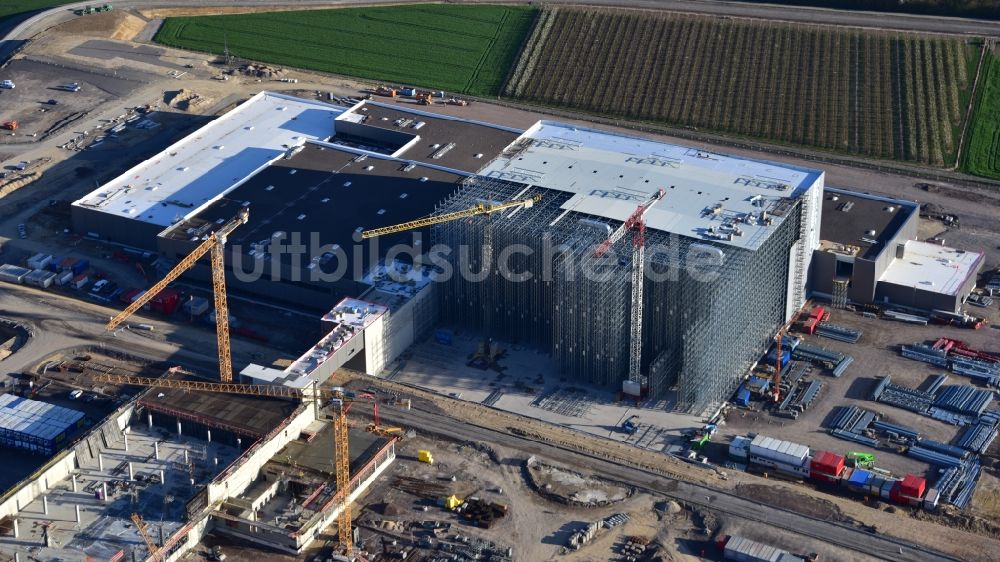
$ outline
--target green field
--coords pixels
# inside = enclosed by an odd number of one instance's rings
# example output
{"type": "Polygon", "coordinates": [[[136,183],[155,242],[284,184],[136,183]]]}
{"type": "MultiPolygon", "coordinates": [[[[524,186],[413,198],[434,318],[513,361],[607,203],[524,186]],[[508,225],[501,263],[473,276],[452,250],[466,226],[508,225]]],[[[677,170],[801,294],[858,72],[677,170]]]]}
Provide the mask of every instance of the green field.
{"type": "Polygon", "coordinates": [[[426,87],[476,95],[496,95],[502,88],[508,69],[516,59],[522,44],[530,30],[537,10],[520,6],[470,6],[426,4],[400,7],[347,9],[217,16],[168,18],[155,37],[156,42],[175,47],[221,54],[227,42],[231,54],[246,59],[365,78],[392,83],[426,87]]]}
{"type": "Polygon", "coordinates": [[[972,121],[964,164],[965,171],[973,174],[991,178],[1000,179],[1000,57],[987,54],[981,78],[981,90],[977,97],[975,110],[972,121]]]}
{"type": "Polygon", "coordinates": [[[0,27],[4,26],[4,20],[16,15],[40,10],[52,7],[70,3],[75,0],[0,0],[0,27]]]}

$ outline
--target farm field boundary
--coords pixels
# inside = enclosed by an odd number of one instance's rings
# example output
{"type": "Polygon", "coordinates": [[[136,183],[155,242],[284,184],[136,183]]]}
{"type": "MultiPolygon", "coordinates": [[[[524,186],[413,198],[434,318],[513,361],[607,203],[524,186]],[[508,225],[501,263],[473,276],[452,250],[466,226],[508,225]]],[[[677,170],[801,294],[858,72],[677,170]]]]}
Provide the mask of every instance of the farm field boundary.
{"type": "Polygon", "coordinates": [[[403,6],[356,8],[310,11],[167,18],[153,40],[169,46],[221,54],[227,46],[230,54],[246,59],[381,81],[439,89],[466,94],[492,96],[498,93],[530,30],[538,11],[529,6],[416,4],[403,6]]]}
{"type": "Polygon", "coordinates": [[[530,41],[504,94],[523,101],[606,116],[730,134],[869,157],[941,167],[954,165],[964,115],[962,102],[968,98],[980,47],[963,38],[738,19],[722,19],[684,14],[612,9],[558,8],[553,15],[545,14],[530,41]]]}
{"type": "Polygon", "coordinates": [[[966,154],[962,167],[969,173],[989,178],[1000,179],[1000,56],[993,54],[987,54],[981,79],[981,90],[977,96],[966,154]]]}

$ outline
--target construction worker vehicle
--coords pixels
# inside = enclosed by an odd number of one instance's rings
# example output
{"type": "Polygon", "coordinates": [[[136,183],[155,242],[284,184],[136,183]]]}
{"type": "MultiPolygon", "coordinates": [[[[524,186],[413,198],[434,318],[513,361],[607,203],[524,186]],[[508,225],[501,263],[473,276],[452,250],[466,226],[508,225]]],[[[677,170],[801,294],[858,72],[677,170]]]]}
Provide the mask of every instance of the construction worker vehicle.
{"type": "Polygon", "coordinates": [[[873,468],[877,457],[873,454],[853,451],[846,453],[846,458],[850,464],[851,462],[855,468],[864,468],[868,469],[873,468]]]}

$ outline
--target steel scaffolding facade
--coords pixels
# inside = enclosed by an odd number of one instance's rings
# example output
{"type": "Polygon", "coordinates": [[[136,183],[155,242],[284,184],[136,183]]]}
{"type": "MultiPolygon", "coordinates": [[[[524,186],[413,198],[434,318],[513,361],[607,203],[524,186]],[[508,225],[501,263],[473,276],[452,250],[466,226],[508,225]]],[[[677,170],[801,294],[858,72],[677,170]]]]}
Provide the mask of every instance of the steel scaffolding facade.
{"type": "MultiPolygon", "coordinates": [[[[455,271],[437,290],[442,321],[486,335],[551,351],[566,376],[618,389],[628,373],[632,240],[627,235],[604,258],[594,258],[594,250],[620,222],[597,218],[561,208],[571,194],[482,177],[468,180],[436,212],[449,213],[483,202],[502,202],[542,193],[543,199],[531,208],[442,224],[432,228],[431,242],[452,248],[448,261],[455,271]],[[493,265],[483,280],[469,279],[458,272],[464,260],[472,273],[482,272],[484,248],[493,265]],[[496,263],[507,263],[512,273],[533,272],[530,280],[513,281],[497,273],[496,263]],[[531,254],[511,252],[514,247],[531,254]]],[[[647,231],[647,276],[644,287],[643,372],[649,372],[650,393],[657,398],[675,387],[680,407],[697,412],[728,398],[782,320],[787,297],[790,251],[799,234],[800,210],[797,203],[785,209],[785,218],[759,250],[751,251],[658,231],[647,231]],[[721,264],[711,268],[713,279],[705,281],[686,267],[692,255],[722,252],[721,264]]]]}

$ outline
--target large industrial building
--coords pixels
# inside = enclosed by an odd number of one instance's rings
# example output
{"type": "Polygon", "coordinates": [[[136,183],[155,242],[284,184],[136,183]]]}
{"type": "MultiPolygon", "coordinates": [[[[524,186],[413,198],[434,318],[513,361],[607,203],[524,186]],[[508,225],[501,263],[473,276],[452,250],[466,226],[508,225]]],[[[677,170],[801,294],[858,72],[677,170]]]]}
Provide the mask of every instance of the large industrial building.
{"type": "Polygon", "coordinates": [[[984,253],[957,249],[918,240],[919,205],[915,202],[829,188],[825,192],[822,208],[821,242],[814,252],[811,289],[814,295],[829,299],[836,305],[842,306],[848,303],[888,305],[925,312],[936,310],[957,313],[974,286],[985,257],[984,253]]]}
{"type": "MultiPolygon", "coordinates": [[[[322,311],[345,307],[345,299],[358,298],[372,322],[348,345],[328,336],[312,352],[324,366],[316,375],[359,356],[359,368],[374,375],[436,325],[470,328],[487,337],[526,344],[554,354],[567,377],[620,388],[630,366],[631,239],[627,236],[598,259],[593,250],[661,188],[666,195],[645,214],[647,259],[642,315],[642,370],[648,393],[659,398],[675,390],[678,406],[697,411],[725,399],[777,328],[804,302],[813,250],[818,247],[824,175],[819,171],[735,157],[542,120],[526,131],[366,101],[348,109],[263,91],[227,114],[72,204],[75,231],[113,243],[154,251],[171,260],[181,259],[211,230],[248,206],[251,220],[229,237],[231,288],[322,311]],[[360,232],[426,216],[540,195],[535,206],[436,225],[429,229],[377,238],[375,244],[359,244],[360,232]],[[451,249],[432,267],[411,267],[411,258],[393,259],[391,247],[408,243],[418,255],[441,243],[451,249]],[[479,279],[462,271],[479,272],[485,249],[493,264],[479,279]],[[529,278],[512,279],[503,266],[529,278]],[[300,244],[299,256],[286,249],[300,244]]],[[[250,369],[246,377],[288,382],[297,373],[250,369]]],[[[193,275],[208,279],[207,265],[193,269],[193,275]]]]}

